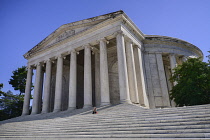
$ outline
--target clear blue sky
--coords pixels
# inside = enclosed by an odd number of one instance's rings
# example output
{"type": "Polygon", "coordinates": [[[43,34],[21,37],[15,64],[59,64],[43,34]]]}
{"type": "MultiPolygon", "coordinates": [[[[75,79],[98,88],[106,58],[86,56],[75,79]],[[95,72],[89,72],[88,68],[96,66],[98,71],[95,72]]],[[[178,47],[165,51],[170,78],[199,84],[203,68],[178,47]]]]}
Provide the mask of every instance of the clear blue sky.
{"type": "MultiPolygon", "coordinates": [[[[0,83],[4,83],[4,87],[3,91],[11,90],[16,93],[8,83],[13,71],[19,67],[27,64],[27,61],[23,58],[23,54],[25,53],[41,41],[59,27],[64,24],[112,12],[122,10],[128,15],[144,34],[155,35],[163,35],[178,38],[189,42],[200,48],[206,56],[210,50],[210,0],[0,0],[0,45],[1,49],[0,62],[0,83]]],[[[206,57],[203,61],[207,61],[206,57]]]]}

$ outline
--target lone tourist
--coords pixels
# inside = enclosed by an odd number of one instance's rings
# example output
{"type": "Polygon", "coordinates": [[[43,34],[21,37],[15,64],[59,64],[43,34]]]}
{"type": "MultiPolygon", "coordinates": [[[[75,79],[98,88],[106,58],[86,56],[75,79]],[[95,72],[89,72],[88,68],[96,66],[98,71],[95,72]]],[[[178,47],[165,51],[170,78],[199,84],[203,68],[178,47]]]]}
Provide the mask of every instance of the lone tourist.
{"type": "Polygon", "coordinates": [[[94,106],[92,114],[97,114],[98,112],[97,113],[97,108],[95,107],[94,106]]]}

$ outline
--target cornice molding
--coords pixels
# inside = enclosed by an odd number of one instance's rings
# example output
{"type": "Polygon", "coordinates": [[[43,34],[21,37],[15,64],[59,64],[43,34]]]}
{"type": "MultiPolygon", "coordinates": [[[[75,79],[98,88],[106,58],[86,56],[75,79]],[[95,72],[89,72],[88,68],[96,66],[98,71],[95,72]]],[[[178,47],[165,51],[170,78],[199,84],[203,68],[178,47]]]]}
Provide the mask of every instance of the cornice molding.
{"type": "Polygon", "coordinates": [[[191,51],[197,54],[201,57],[203,58],[203,54],[201,50],[199,48],[192,44],[186,41],[176,38],[166,36],[152,35],[145,35],[145,40],[142,42],[145,44],[164,44],[162,43],[167,44],[169,42],[173,44],[176,44],[175,46],[177,46],[177,44],[180,46],[181,47],[191,51]]]}

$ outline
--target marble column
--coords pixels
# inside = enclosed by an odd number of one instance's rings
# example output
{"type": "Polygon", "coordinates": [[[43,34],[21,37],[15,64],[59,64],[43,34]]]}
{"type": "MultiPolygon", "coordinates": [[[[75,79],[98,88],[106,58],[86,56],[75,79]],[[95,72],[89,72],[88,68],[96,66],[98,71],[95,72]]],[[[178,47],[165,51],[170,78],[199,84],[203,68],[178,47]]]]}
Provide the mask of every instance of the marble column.
{"type": "Polygon", "coordinates": [[[50,103],[50,94],[51,78],[51,72],[52,64],[50,59],[46,61],[46,73],[45,77],[44,90],[43,106],[42,113],[48,113],[50,108],[49,109],[50,103]]]}
{"type": "Polygon", "coordinates": [[[126,55],[127,65],[128,75],[129,89],[131,100],[134,103],[139,103],[138,91],[137,84],[136,73],[134,60],[133,47],[132,41],[129,39],[126,43],[126,55]]]}
{"type": "Polygon", "coordinates": [[[145,78],[147,85],[146,83],[147,89],[148,97],[149,103],[148,101],[149,105],[149,108],[153,108],[152,109],[156,107],[155,103],[155,99],[153,90],[152,77],[152,70],[150,66],[150,56],[149,52],[145,52],[144,54],[144,58],[145,72],[146,80],[145,78]]]}
{"type": "MultiPolygon", "coordinates": [[[[44,71],[42,68],[41,73],[41,79],[40,84],[39,97],[38,96],[39,100],[38,111],[38,113],[41,113],[43,100],[42,99],[43,90],[44,76],[44,71]]],[[[43,65],[42,66],[43,68],[43,65]]]]}
{"type": "Polygon", "coordinates": [[[28,65],[27,70],[27,76],[26,85],[25,92],[24,101],[22,115],[29,115],[30,100],[31,92],[32,80],[33,70],[30,65],[29,67],[28,65]]]}
{"type": "Polygon", "coordinates": [[[92,78],[91,63],[91,51],[90,46],[86,45],[88,46],[85,46],[84,67],[84,108],[92,107],[92,78]]]}
{"type": "Polygon", "coordinates": [[[57,112],[61,111],[62,103],[62,86],[63,70],[63,58],[61,54],[59,57],[58,55],[57,62],[56,77],[55,92],[55,96],[54,111],[52,112],[57,112]]]}
{"type": "Polygon", "coordinates": [[[182,65],[183,61],[182,62],[182,57],[178,56],[177,59],[177,63],[178,65],[182,65]]]}
{"type": "Polygon", "coordinates": [[[101,105],[101,101],[100,86],[100,56],[98,51],[95,51],[95,102],[97,107],[98,107],[101,105]]]}
{"type": "Polygon", "coordinates": [[[34,94],[33,99],[32,110],[32,114],[31,112],[32,116],[34,114],[38,114],[39,112],[39,103],[40,101],[39,102],[40,97],[39,99],[40,95],[39,97],[41,86],[41,84],[40,84],[42,80],[41,78],[42,76],[42,66],[40,62],[36,67],[36,76],[35,81],[34,94]]]}
{"type": "MultiPolygon", "coordinates": [[[[165,65],[164,67],[165,69],[166,76],[168,88],[168,91],[169,93],[172,89],[172,84],[170,80],[169,80],[171,76],[170,66],[165,65]]],[[[172,100],[170,100],[171,106],[174,107],[176,106],[175,102],[172,100]]]]}
{"type": "Polygon", "coordinates": [[[159,78],[160,82],[160,86],[162,94],[163,100],[162,99],[164,107],[170,107],[170,103],[168,90],[167,85],[167,80],[165,74],[164,66],[163,63],[162,54],[160,53],[156,53],[156,57],[158,69],[159,78]]]}
{"type": "Polygon", "coordinates": [[[73,50],[72,52],[71,50],[70,56],[71,54],[70,63],[70,68],[69,83],[69,101],[68,110],[72,110],[76,108],[76,96],[77,88],[76,90],[77,84],[77,55],[75,50],[73,50]]]}
{"type": "Polygon", "coordinates": [[[109,88],[109,80],[108,69],[107,54],[107,50],[106,41],[107,40],[104,39],[100,40],[100,85],[101,101],[101,106],[105,105],[109,105],[110,103],[110,97],[109,93],[110,95],[109,88]]]}
{"type": "Polygon", "coordinates": [[[141,50],[140,47],[136,46],[133,49],[134,54],[135,66],[136,70],[137,84],[139,97],[139,101],[140,105],[144,106],[149,107],[148,98],[146,92],[145,82],[145,78],[143,64],[142,65],[143,61],[143,56],[141,55],[143,55],[141,50]]]}
{"type": "Polygon", "coordinates": [[[142,46],[137,47],[139,48],[138,50],[140,67],[141,71],[140,70],[141,75],[141,79],[142,89],[144,100],[144,105],[149,108],[149,99],[148,95],[146,91],[146,79],[145,64],[144,54],[143,51],[144,53],[143,43],[142,46]]]}
{"type": "Polygon", "coordinates": [[[129,90],[128,79],[127,70],[127,66],[125,50],[125,46],[123,32],[121,31],[119,31],[116,38],[117,44],[117,49],[118,65],[119,81],[120,98],[120,102],[123,103],[131,103],[130,99],[129,90]]]}
{"type": "MultiPolygon", "coordinates": [[[[177,64],[175,54],[169,54],[170,63],[172,75],[173,75],[174,71],[173,69],[175,68],[177,64]]],[[[178,82],[173,82],[173,85],[176,85],[177,83],[178,82]]]]}

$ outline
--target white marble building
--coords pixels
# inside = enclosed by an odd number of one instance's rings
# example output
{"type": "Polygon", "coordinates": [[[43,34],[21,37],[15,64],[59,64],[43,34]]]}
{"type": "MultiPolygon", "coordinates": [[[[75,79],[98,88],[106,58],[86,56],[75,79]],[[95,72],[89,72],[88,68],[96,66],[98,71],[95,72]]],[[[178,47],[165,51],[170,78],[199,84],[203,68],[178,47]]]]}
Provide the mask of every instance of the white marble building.
{"type": "Polygon", "coordinates": [[[28,71],[23,111],[22,115],[28,115],[30,102],[32,76],[35,76],[32,110],[32,114],[55,112],[95,106],[100,106],[112,104],[127,103],[132,103],[149,108],[167,107],[171,107],[175,105],[169,98],[169,91],[175,83],[171,83],[169,79],[172,73],[172,69],[183,62],[190,56],[203,57],[201,50],[195,46],[185,41],[178,39],[164,36],[148,35],[143,34],[127,15],[122,11],[115,12],[83,20],[63,25],[26,53],[24,56],[28,61],[28,71]]]}

